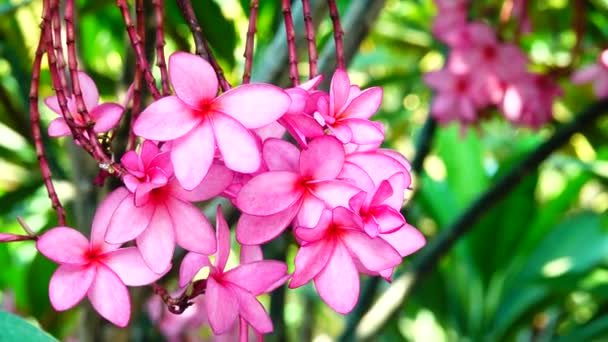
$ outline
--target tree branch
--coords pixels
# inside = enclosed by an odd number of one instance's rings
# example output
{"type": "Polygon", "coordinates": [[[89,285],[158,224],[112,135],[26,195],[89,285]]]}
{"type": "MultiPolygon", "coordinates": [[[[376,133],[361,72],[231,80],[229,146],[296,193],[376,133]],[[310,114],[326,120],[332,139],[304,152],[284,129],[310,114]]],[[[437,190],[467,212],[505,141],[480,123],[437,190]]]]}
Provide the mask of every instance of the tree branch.
{"type": "Polygon", "coordinates": [[[203,58],[209,61],[216,73],[220,86],[223,91],[230,89],[230,85],[226,79],[223,71],[215,59],[211,50],[205,37],[204,32],[197,19],[190,0],[177,0],[177,4],[189,26],[195,42],[196,49],[196,53],[203,58]]]}

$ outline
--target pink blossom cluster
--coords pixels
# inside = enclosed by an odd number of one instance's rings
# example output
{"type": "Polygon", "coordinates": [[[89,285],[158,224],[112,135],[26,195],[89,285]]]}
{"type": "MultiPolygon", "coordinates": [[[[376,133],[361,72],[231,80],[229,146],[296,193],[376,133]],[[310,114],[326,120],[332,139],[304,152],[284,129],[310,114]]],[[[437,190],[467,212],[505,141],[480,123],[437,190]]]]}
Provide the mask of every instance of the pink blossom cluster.
{"type": "Polygon", "coordinates": [[[450,48],[447,62],[441,70],[427,73],[424,77],[425,82],[436,92],[431,108],[431,113],[438,122],[443,123],[458,121],[467,126],[478,122],[485,108],[496,106],[508,120],[515,124],[537,129],[552,118],[552,107],[554,98],[561,95],[561,90],[549,76],[527,71],[528,58],[515,44],[500,42],[492,28],[483,22],[469,22],[467,18],[468,0],[436,0],[439,12],[433,23],[433,34],[450,48]]]}
{"type": "MultiPolygon", "coordinates": [[[[351,83],[345,70],[336,70],[328,93],[317,89],[321,77],[287,90],[268,84],[245,84],[218,94],[217,76],[210,64],[199,56],[177,51],[169,59],[169,78],[175,94],[158,99],[143,110],[134,123],[133,131],[141,141],[137,149],[124,153],[120,162],[127,172],[122,178],[123,185],[108,195],[98,208],[92,225],[90,241],[78,231],[67,227],[54,227],[38,239],[37,246],[40,252],[60,265],[52,277],[49,289],[51,302],[57,310],[69,310],[86,296],[100,315],[121,327],[129,324],[130,302],[127,287],[151,284],[161,278],[172,268],[176,246],[188,251],[179,268],[179,292],[183,293],[206,270],[204,295],[196,300],[197,309],[216,335],[232,332],[238,320],[241,338],[247,340],[249,326],[259,335],[272,332],[272,322],[257,297],[289,282],[289,288],[297,288],[312,281],[321,298],[338,313],[348,313],[358,301],[360,274],[383,277],[388,280],[403,258],[422,247],[426,239],[400,214],[405,192],[411,185],[410,164],[401,154],[379,147],[385,138],[382,123],[369,120],[382,103],[382,88],[376,87],[363,90],[351,83]],[[240,264],[228,263],[232,240],[228,225],[218,205],[214,228],[196,204],[219,196],[229,199],[241,214],[235,229],[241,252],[240,264]],[[299,246],[293,274],[288,274],[286,262],[263,259],[260,246],[274,239],[290,228],[299,246]],[[287,130],[295,144],[281,138],[287,130]]],[[[81,72],[83,91],[89,111],[100,115],[91,115],[96,132],[106,132],[118,123],[118,104],[98,104],[97,90],[88,76],[81,72]]],[[[49,128],[51,135],[69,134],[56,120],[49,128]]],[[[162,320],[156,309],[156,318],[171,337],[172,323],[162,320]]],[[[57,112],[53,96],[45,102],[57,112]]]]}

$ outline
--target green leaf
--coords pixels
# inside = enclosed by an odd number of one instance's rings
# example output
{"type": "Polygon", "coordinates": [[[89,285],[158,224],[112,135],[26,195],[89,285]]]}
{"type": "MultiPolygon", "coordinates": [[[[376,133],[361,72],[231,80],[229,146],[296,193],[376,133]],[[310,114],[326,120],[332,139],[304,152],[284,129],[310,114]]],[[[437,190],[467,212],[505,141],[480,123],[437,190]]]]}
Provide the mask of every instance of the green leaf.
{"type": "Polygon", "coordinates": [[[23,319],[10,313],[4,311],[0,311],[0,341],[16,341],[39,342],[57,342],[57,340],[50,335],[23,319]]]}
{"type": "Polygon", "coordinates": [[[483,150],[478,137],[474,131],[470,130],[464,135],[459,131],[459,127],[454,124],[437,132],[437,140],[438,154],[446,167],[448,185],[455,195],[461,209],[466,205],[487,187],[489,179],[484,169],[482,160],[483,154],[483,150]]]}
{"type": "Polygon", "coordinates": [[[556,342],[568,342],[589,341],[595,338],[602,337],[606,337],[608,333],[608,316],[605,316],[589,322],[589,323],[570,332],[566,335],[556,340],[556,342]]]}

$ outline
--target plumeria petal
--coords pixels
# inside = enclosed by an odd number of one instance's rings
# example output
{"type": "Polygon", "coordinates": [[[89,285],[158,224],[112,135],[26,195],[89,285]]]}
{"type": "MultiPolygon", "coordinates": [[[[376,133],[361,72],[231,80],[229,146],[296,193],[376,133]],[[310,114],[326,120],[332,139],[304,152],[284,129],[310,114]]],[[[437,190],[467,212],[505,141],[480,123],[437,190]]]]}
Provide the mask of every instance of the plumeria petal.
{"type": "Polygon", "coordinates": [[[356,256],[359,262],[367,269],[373,271],[379,271],[396,266],[401,263],[401,257],[399,253],[383,240],[379,238],[371,238],[362,231],[351,230],[347,233],[343,234],[342,239],[346,247],[350,252],[351,255],[356,256]]]}
{"type": "Polygon", "coordinates": [[[315,286],[322,299],[332,308],[339,313],[345,314],[351,311],[354,307],[358,299],[359,293],[359,276],[354,263],[347,249],[341,243],[337,243],[334,249],[333,253],[324,269],[315,277],[315,286]]]}
{"type": "Polygon", "coordinates": [[[148,227],[136,238],[138,248],[141,253],[144,260],[150,269],[156,273],[161,274],[170,266],[175,244],[175,236],[173,224],[165,206],[159,205],[156,209],[148,227]]]}
{"type": "Polygon", "coordinates": [[[238,301],[239,313],[254,329],[256,332],[264,334],[272,332],[273,328],[272,322],[265,309],[261,303],[250,293],[236,286],[229,286],[238,301]]]}
{"type": "Polygon", "coordinates": [[[350,81],[347,73],[342,69],[337,69],[332,78],[330,86],[330,107],[329,111],[332,113],[338,113],[346,103],[350,90],[350,81]]]}
{"type": "Polygon", "coordinates": [[[255,139],[251,132],[237,121],[229,116],[221,114],[215,114],[213,118],[213,130],[218,148],[220,151],[226,166],[232,170],[244,173],[253,173],[260,167],[261,157],[260,152],[255,139]]]}
{"type": "Polygon", "coordinates": [[[231,242],[230,233],[228,225],[224,217],[222,211],[220,204],[216,209],[216,228],[217,250],[217,256],[215,264],[219,270],[223,270],[225,267],[229,257],[231,249],[230,250],[231,242]]]}
{"type": "Polygon", "coordinates": [[[297,224],[304,227],[315,227],[319,221],[319,217],[320,218],[323,211],[326,207],[325,202],[312,195],[309,194],[304,197],[303,201],[296,218],[297,220],[297,224]]]}
{"type": "Polygon", "coordinates": [[[205,308],[207,312],[209,323],[215,335],[220,335],[230,330],[238,316],[239,310],[239,303],[236,295],[231,289],[220,284],[211,276],[207,281],[207,286],[205,296],[205,308]]]}
{"type": "Polygon", "coordinates": [[[88,297],[94,309],[103,317],[119,327],[126,327],[129,321],[131,308],[130,303],[129,294],[126,287],[118,276],[113,271],[106,267],[102,266],[98,268],[96,277],[89,290],[88,297]]]}
{"type": "Polygon", "coordinates": [[[53,120],[49,123],[48,130],[48,135],[51,137],[57,137],[66,136],[71,134],[71,131],[64,118],[60,117],[53,120]]]}
{"type": "Polygon", "coordinates": [[[179,287],[185,287],[189,283],[202,268],[211,265],[208,256],[196,253],[190,252],[184,257],[180,266],[179,273],[179,287]]]}
{"type": "Polygon", "coordinates": [[[105,236],[105,241],[111,244],[120,244],[138,237],[149,225],[156,209],[156,205],[150,202],[140,207],[135,206],[134,194],[128,194],[118,206],[111,218],[105,236]]]}
{"type": "Polygon", "coordinates": [[[169,196],[166,201],[165,204],[174,226],[176,243],[184,249],[195,252],[208,255],[216,252],[216,242],[213,229],[206,218],[198,208],[191,204],[169,196]]]}
{"type": "Polygon", "coordinates": [[[287,171],[298,172],[300,152],[296,146],[284,140],[271,138],[266,140],[264,143],[262,151],[263,159],[270,171],[287,171]]]}
{"type": "Polygon", "coordinates": [[[93,218],[91,232],[91,246],[100,250],[101,251],[107,251],[116,249],[119,245],[111,245],[105,242],[105,238],[106,232],[110,224],[111,219],[118,207],[122,202],[130,193],[125,187],[119,187],[108,195],[106,197],[99,205],[93,218]]]}
{"type": "Polygon", "coordinates": [[[172,145],[171,156],[176,177],[182,186],[187,190],[191,190],[200,184],[206,175],[213,161],[215,150],[215,144],[214,137],[210,121],[206,121],[201,124],[179,139],[175,140],[172,145]]]}
{"type": "Polygon", "coordinates": [[[63,264],[84,265],[88,263],[86,256],[89,249],[89,242],[86,237],[76,230],[68,227],[58,227],[50,230],[43,234],[36,242],[36,247],[44,256],[57,263],[63,264]]]}
{"type": "Polygon", "coordinates": [[[341,118],[352,118],[367,119],[377,112],[382,101],[383,91],[381,87],[372,87],[363,91],[356,96],[340,114],[341,118]]]}
{"type": "Polygon", "coordinates": [[[148,139],[166,141],[176,139],[184,135],[193,129],[196,125],[202,121],[202,117],[176,96],[167,96],[155,101],[142,111],[133,126],[133,132],[137,135],[148,139]]]}
{"type": "Polygon", "coordinates": [[[95,123],[94,128],[94,132],[99,133],[107,132],[113,128],[117,125],[124,111],[123,107],[115,103],[104,103],[97,106],[91,110],[90,115],[95,123]]]}
{"type": "Polygon", "coordinates": [[[218,80],[212,66],[205,60],[199,56],[184,52],[175,52],[169,58],[169,76],[174,90],[177,96],[181,100],[194,108],[199,108],[202,104],[211,102],[217,94],[218,90],[218,80]]]}
{"type": "Polygon", "coordinates": [[[317,137],[309,143],[307,148],[302,151],[300,155],[300,171],[302,175],[309,176],[316,180],[335,179],[342,169],[344,162],[344,147],[336,138],[329,136],[317,137]]]}
{"type": "Polygon", "coordinates": [[[358,119],[353,119],[342,120],[342,123],[348,125],[348,126],[352,133],[352,137],[350,141],[357,144],[373,144],[381,142],[384,140],[384,135],[383,131],[376,126],[374,122],[363,119],[358,119]]]}
{"type": "Polygon", "coordinates": [[[51,277],[49,285],[49,298],[54,310],[63,311],[71,308],[81,301],[84,297],[89,289],[96,275],[96,270],[94,266],[60,265],[51,277]]]}
{"type": "Polygon", "coordinates": [[[389,233],[399,228],[405,224],[405,220],[401,213],[393,208],[385,205],[374,208],[373,212],[373,216],[375,220],[379,226],[379,231],[382,233],[389,233]]]}
{"type": "Polygon", "coordinates": [[[406,223],[399,229],[391,233],[387,234],[381,234],[380,237],[386,241],[392,246],[399,252],[401,256],[406,256],[411,254],[423,247],[426,243],[425,237],[414,227],[406,223]]]}
{"type": "Polygon", "coordinates": [[[262,249],[260,245],[241,245],[240,250],[240,263],[245,264],[263,260],[263,254],[262,249]]]}
{"type": "Polygon", "coordinates": [[[266,261],[258,261],[246,264],[242,264],[237,267],[232,269],[223,275],[224,280],[235,284],[256,296],[268,292],[268,289],[287,274],[287,266],[284,262],[264,260],[266,261]]]}
{"type": "Polygon", "coordinates": [[[81,71],[78,71],[78,79],[82,94],[85,105],[87,110],[92,110],[99,102],[99,93],[94,81],[85,73],[81,71]]]}
{"type": "Polygon", "coordinates": [[[288,110],[291,100],[287,93],[280,88],[276,86],[268,84],[246,84],[234,88],[220,95],[213,103],[213,109],[232,117],[245,127],[250,129],[257,128],[264,126],[279,119],[288,110]]]}
{"type": "Polygon", "coordinates": [[[143,259],[140,253],[136,247],[128,247],[109,252],[103,256],[103,263],[113,271],[121,280],[126,286],[140,286],[147,285],[159,279],[165,272],[159,274],[151,271],[143,259]]]}
{"type": "Polygon", "coordinates": [[[44,100],[45,105],[54,112],[62,116],[62,112],[59,104],[57,95],[53,95],[53,96],[46,97],[44,100]]]}
{"type": "Polygon", "coordinates": [[[339,206],[348,207],[348,200],[361,191],[357,186],[341,181],[321,181],[315,183],[309,187],[309,190],[318,198],[324,201],[327,207],[334,208],[339,206]]]}
{"type": "MultiPolygon", "coordinates": [[[[308,244],[301,247],[300,248],[295,258],[295,270],[292,276],[292,279],[289,285],[289,288],[297,288],[307,283],[319,274],[327,264],[334,251],[335,245],[335,240],[322,240],[315,243],[308,244]]],[[[301,228],[297,230],[310,230],[306,228],[301,228]]]]}
{"type": "Polygon", "coordinates": [[[304,189],[299,188],[298,183],[300,179],[300,175],[290,172],[280,171],[269,172],[258,175],[245,184],[237,196],[236,203],[239,209],[248,214],[262,216],[271,215],[283,211],[292,205],[302,197],[304,189]]]}
{"type": "Polygon", "coordinates": [[[283,232],[288,225],[293,221],[300,207],[300,203],[296,203],[277,213],[265,216],[257,216],[245,214],[245,213],[241,215],[237,224],[236,233],[236,238],[239,243],[246,245],[256,245],[265,243],[273,239],[283,232]]]}
{"type": "Polygon", "coordinates": [[[184,201],[193,202],[205,201],[219,195],[231,184],[234,177],[234,173],[223,165],[222,164],[212,163],[205,177],[200,184],[190,191],[185,190],[175,179],[170,180],[169,185],[171,189],[171,193],[176,197],[184,201]]]}

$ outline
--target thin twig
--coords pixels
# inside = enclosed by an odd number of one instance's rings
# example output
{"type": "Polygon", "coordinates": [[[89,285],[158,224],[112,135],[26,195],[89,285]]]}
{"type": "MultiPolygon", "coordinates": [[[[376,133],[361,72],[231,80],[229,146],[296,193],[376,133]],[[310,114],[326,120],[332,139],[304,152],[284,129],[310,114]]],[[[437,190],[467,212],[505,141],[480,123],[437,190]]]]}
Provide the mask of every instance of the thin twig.
{"type": "Polygon", "coordinates": [[[331,18],[332,19],[334,35],[336,54],[336,58],[337,68],[345,69],[345,59],[343,42],[343,38],[344,32],[341,25],[340,18],[337,6],[335,0],[328,0],[328,4],[331,18]]]}
{"type": "Polygon", "coordinates": [[[206,289],[206,279],[203,279],[192,282],[192,291],[185,290],[179,297],[172,297],[166,289],[157,283],[152,283],[151,285],[153,292],[161,297],[161,299],[165,304],[170,312],[174,314],[182,314],[189,306],[193,305],[192,299],[196,298],[196,297],[205,293],[206,289]]]}
{"type": "Polygon", "coordinates": [[[297,57],[297,51],[295,41],[295,32],[293,20],[291,12],[291,5],[290,0],[282,0],[282,10],[284,19],[284,23],[286,34],[287,44],[289,55],[289,64],[290,78],[294,86],[297,86],[299,83],[298,62],[297,57]]]}
{"type": "Polygon", "coordinates": [[[164,0],[153,0],[155,18],[156,32],[156,55],[157,65],[160,71],[161,75],[162,94],[165,96],[169,95],[171,90],[170,91],[168,72],[164,52],[165,41],[164,34],[164,26],[163,22],[164,16],[164,0]]]}
{"type": "Polygon", "coordinates": [[[161,94],[156,86],[156,82],[152,73],[148,62],[145,53],[141,39],[138,35],[132,20],[126,0],[117,0],[117,6],[120,10],[123,18],[131,44],[135,52],[136,59],[147,83],[150,93],[155,100],[160,98],[161,94]]]}
{"type": "Polygon", "coordinates": [[[253,55],[255,35],[257,31],[256,27],[258,10],[259,5],[258,0],[251,0],[250,5],[250,9],[249,22],[248,26],[246,43],[244,55],[245,59],[245,63],[242,81],[243,84],[246,84],[250,82],[252,66],[253,66],[253,55]]]}
{"type": "MultiPolygon", "coordinates": [[[[139,115],[142,105],[142,87],[143,77],[141,65],[138,59],[136,61],[136,68],[134,73],[133,88],[133,94],[129,127],[133,127],[135,122],[139,115]]],[[[136,30],[137,34],[140,39],[142,46],[145,46],[146,37],[144,4],[143,0],[136,0],[136,30]]],[[[129,150],[134,149],[137,142],[135,134],[130,128],[127,140],[127,145],[126,149],[129,150]]]]}
{"type": "Polygon", "coordinates": [[[435,267],[442,256],[449,252],[454,245],[472,229],[480,218],[513,191],[516,187],[528,174],[534,170],[549,156],[569,140],[573,134],[592,124],[601,116],[608,112],[608,98],[594,103],[582,112],[571,122],[558,128],[555,134],[518,163],[489,189],[482,194],[450,225],[444,229],[440,230],[440,234],[429,243],[413,261],[404,273],[392,285],[396,290],[392,292],[390,287],[363,318],[358,327],[368,326],[366,329],[358,329],[357,334],[361,338],[366,339],[374,335],[397,315],[414,288],[419,285],[424,276],[430,273],[435,267]]]}
{"type": "MultiPolygon", "coordinates": [[[[66,213],[58,197],[53,183],[51,171],[49,167],[45,152],[45,148],[42,139],[40,124],[40,116],[38,104],[39,96],[38,91],[39,87],[41,63],[44,52],[44,31],[41,34],[36,52],[32,69],[32,77],[29,96],[30,120],[31,127],[37,158],[47,192],[57,216],[58,224],[65,227],[66,221],[66,213]]],[[[43,26],[42,31],[49,29],[43,26]]]]}
{"type": "Polygon", "coordinates": [[[85,125],[86,135],[93,150],[93,156],[102,168],[110,170],[120,178],[125,171],[121,164],[114,163],[106,154],[106,152],[97,139],[97,135],[93,128],[94,124],[90,117],[85,104],[78,75],[78,63],[76,55],[75,43],[74,22],[73,18],[74,14],[74,0],[67,0],[65,9],[66,35],[66,41],[68,52],[68,64],[72,83],[72,87],[78,114],[85,125]]]}
{"type": "Polygon", "coordinates": [[[302,0],[303,13],[306,32],[306,39],[308,43],[309,70],[309,79],[314,78],[317,74],[317,61],[318,57],[316,45],[315,31],[314,24],[312,20],[311,9],[310,4],[310,0],[302,0]]]}
{"type": "Polygon", "coordinates": [[[225,77],[222,69],[215,58],[209,46],[203,30],[197,19],[190,0],[177,0],[178,7],[179,7],[191,30],[195,43],[197,54],[208,61],[212,66],[216,73],[221,89],[226,92],[231,87],[225,77]]]}

